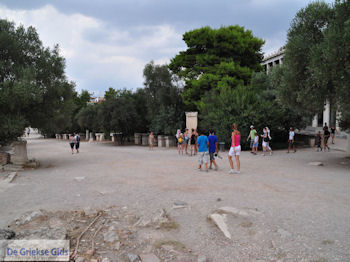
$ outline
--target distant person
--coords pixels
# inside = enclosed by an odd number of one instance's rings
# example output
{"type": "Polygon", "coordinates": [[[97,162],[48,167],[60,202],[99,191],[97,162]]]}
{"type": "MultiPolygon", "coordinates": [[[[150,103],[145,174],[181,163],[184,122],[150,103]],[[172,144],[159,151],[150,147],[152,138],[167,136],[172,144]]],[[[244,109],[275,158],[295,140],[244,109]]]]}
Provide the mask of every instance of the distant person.
{"type": "Polygon", "coordinates": [[[334,144],[335,137],[336,129],[334,125],[332,125],[331,130],[332,144],[334,144]]]}
{"type": "Polygon", "coordinates": [[[28,126],[27,131],[27,137],[29,137],[30,133],[30,128],[28,126]]]}
{"type": "Polygon", "coordinates": [[[323,128],[323,132],[324,131],[329,129],[326,122],[325,123],[323,128]]]}
{"type": "Polygon", "coordinates": [[[292,127],[290,127],[289,134],[288,145],[288,149],[287,153],[289,153],[291,148],[293,148],[295,154],[296,150],[295,147],[295,143],[293,142],[295,142],[294,138],[295,136],[295,132],[294,132],[292,127]]]}
{"type": "Polygon", "coordinates": [[[215,168],[215,170],[218,170],[218,166],[215,160],[215,156],[214,154],[218,152],[218,140],[216,135],[215,134],[214,130],[211,130],[208,138],[209,146],[209,154],[210,162],[209,169],[213,168],[212,167],[212,164],[214,164],[215,168]]]}
{"type": "MultiPolygon", "coordinates": [[[[195,130],[196,142],[199,136],[198,130],[196,128],[195,130]]],[[[195,150],[195,154],[199,153],[198,152],[198,144],[196,143],[194,148],[195,150]]]]}
{"type": "Polygon", "coordinates": [[[153,150],[154,146],[154,136],[153,132],[151,132],[148,138],[149,148],[151,150],[153,150]]]}
{"type": "Polygon", "coordinates": [[[231,147],[228,156],[229,162],[231,169],[229,172],[231,174],[233,173],[240,174],[240,160],[239,158],[241,150],[240,140],[241,138],[241,134],[239,130],[238,132],[238,126],[235,122],[233,125],[233,131],[231,137],[231,147]],[[237,171],[234,170],[234,166],[232,158],[234,156],[235,156],[237,168],[237,171]]]}
{"type": "Polygon", "coordinates": [[[328,129],[329,128],[325,129],[324,130],[324,153],[327,147],[328,151],[330,151],[330,149],[328,145],[328,140],[330,136],[330,133],[328,129]]]}
{"type": "Polygon", "coordinates": [[[183,155],[183,150],[184,138],[182,133],[179,134],[178,143],[178,152],[180,156],[180,154],[183,155]]]}
{"type": "Polygon", "coordinates": [[[196,154],[196,150],[195,150],[197,138],[196,137],[195,131],[193,128],[191,131],[190,143],[191,151],[191,155],[192,157],[192,153],[193,151],[194,155],[196,154]]]}
{"type": "Polygon", "coordinates": [[[200,135],[197,140],[198,150],[198,156],[199,166],[198,170],[202,171],[201,170],[203,163],[205,164],[205,171],[208,172],[208,147],[209,145],[207,136],[205,136],[203,130],[200,130],[200,135]]]}
{"type": "Polygon", "coordinates": [[[255,131],[254,141],[253,148],[253,154],[257,155],[258,153],[259,137],[256,130],[255,131]]]}
{"type": "Polygon", "coordinates": [[[182,130],[178,129],[176,135],[175,134],[177,142],[178,144],[178,139],[180,135],[181,131],[182,130]]]}
{"type": "Polygon", "coordinates": [[[255,134],[257,133],[256,130],[255,130],[253,125],[250,126],[250,131],[249,135],[247,139],[247,142],[250,138],[250,143],[251,153],[254,153],[254,144],[255,134]]]}
{"type": "Polygon", "coordinates": [[[75,136],[74,135],[70,135],[69,138],[69,142],[72,152],[73,155],[74,153],[74,148],[76,143],[75,136]]]}
{"type": "Polygon", "coordinates": [[[187,156],[188,152],[188,146],[190,138],[190,135],[188,130],[187,128],[185,129],[184,138],[185,153],[187,156]]]}
{"type": "Polygon", "coordinates": [[[322,142],[322,138],[321,131],[319,131],[316,137],[316,141],[314,142],[316,142],[317,152],[322,151],[322,147],[321,146],[322,142]]]}
{"type": "Polygon", "coordinates": [[[272,155],[272,150],[270,146],[269,145],[270,138],[269,134],[268,129],[266,126],[263,130],[263,135],[261,135],[262,139],[262,145],[263,151],[262,155],[265,156],[266,151],[270,151],[270,155],[272,155]]]}
{"type": "Polygon", "coordinates": [[[74,133],[75,143],[75,148],[77,153],[79,153],[80,141],[80,135],[76,133],[74,133]]]}

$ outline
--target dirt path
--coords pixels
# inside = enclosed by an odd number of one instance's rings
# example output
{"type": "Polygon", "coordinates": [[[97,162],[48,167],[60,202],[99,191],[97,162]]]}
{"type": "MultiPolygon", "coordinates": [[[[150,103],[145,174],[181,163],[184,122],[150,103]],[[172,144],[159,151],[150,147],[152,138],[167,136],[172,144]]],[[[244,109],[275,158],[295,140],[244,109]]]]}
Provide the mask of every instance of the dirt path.
{"type": "Polygon", "coordinates": [[[213,261],[292,261],[346,261],[350,261],[350,252],[348,248],[350,241],[350,159],[345,157],[345,153],[334,150],[318,153],[311,149],[303,149],[294,154],[288,154],[284,151],[275,152],[273,156],[256,156],[244,151],[241,156],[242,175],[229,175],[226,154],[222,153],[223,159],[219,161],[220,171],[201,172],[197,171],[197,157],[178,156],[176,150],[156,149],[151,152],[146,147],[117,147],[107,143],[82,143],[80,154],[71,155],[68,143],[54,140],[30,139],[28,143],[28,156],[40,160],[41,165],[40,169],[20,172],[11,188],[0,189],[0,227],[6,227],[8,223],[26,211],[44,209],[52,211],[91,208],[103,208],[111,205],[126,206],[135,209],[146,216],[154,214],[162,208],[168,209],[173,219],[180,225],[180,229],[172,233],[174,238],[184,243],[187,247],[204,254],[213,261]],[[229,216],[227,221],[233,240],[226,239],[218,229],[206,220],[208,214],[223,206],[230,206],[249,211],[249,217],[244,219],[236,216],[229,216]],[[170,210],[175,200],[185,201],[191,208],[170,210]],[[310,166],[309,162],[322,161],[325,166],[310,166]]]}

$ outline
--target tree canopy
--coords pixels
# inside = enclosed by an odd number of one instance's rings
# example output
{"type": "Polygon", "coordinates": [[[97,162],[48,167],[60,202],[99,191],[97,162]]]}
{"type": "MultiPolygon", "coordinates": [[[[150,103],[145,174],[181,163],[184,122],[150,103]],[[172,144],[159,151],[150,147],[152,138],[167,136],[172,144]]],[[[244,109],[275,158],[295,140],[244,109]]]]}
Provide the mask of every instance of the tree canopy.
{"type": "Polygon", "coordinates": [[[0,20],[0,143],[4,144],[15,140],[22,135],[25,127],[30,126],[38,128],[45,134],[50,133],[56,130],[64,129],[71,125],[71,112],[75,106],[73,101],[74,93],[74,84],[67,81],[64,71],[65,65],[64,58],[59,55],[59,49],[57,45],[52,49],[44,48],[34,27],[25,28],[22,26],[15,27],[14,23],[4,20],[0,20]]]}
{"type": "Polygon", "coordinates": [[[322,110],[327,100],[330,102],[334,110],[338,110],[341,112],[342,126],[349,128],[350,124],[349,102],[350,92],[348,85],[350,78],[350,2],[338,0],[331,6],[324,2],[314,2],[299,11],[296,15],[288,32],[288,36],[284,58],[283,69],[280,73],[281,80],[279,86],[279,99],[288,106],[296,108],[299,112],[310,117],[322,110]]]}
{"type": "Polygon", "coordinates": [[[262,59],[262,55],[261,48],[264,42],[262,39],[254,37],[251,31],[237,25],[235,26],[222,27],[218,29],[213,29],[209,27],[205,27],[187,32],[183,35],[183,39],[188,47],[187,50],[181,52],[172,59],[169,68],[176,74],[184,79],[185,83],[184,91],[182,96],[189,109],[198,109],[203,97],[208,91],[225,86],[234,87],[240,85],[245,85],[249,84],[252,72],[259,70],[261,68],[260,63],[262,59]]]}

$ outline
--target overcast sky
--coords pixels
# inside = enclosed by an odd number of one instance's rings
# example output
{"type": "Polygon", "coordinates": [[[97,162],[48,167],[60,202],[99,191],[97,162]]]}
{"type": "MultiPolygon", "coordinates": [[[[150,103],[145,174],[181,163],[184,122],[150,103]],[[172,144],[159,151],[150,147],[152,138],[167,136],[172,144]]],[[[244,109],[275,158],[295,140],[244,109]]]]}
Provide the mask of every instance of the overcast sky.
{"type": "Polygon", "coordinates": [[[143,86],[143,69],[145,64],[153,60],[157,63],[167,63],[180,51],[186,48],[181,35],[187,31],[204,26],[218,27],[238,24],[253,31],[254,36],[262,38],[266,41],[263,50],[266,54],[275,51],[285,43],[287,31],[291,21],[299,9],[304,7],[312,1],[304,0],[133,0],[98,0],[93,1],[75,0],[0,0],[0,18],[5,18],[27,27],[31,25],[36,28],[45,46],[53,47],[56,43],[60,45],[61,54],[66,58],[66,73],[70,81],[75,81],[77,90],[86,89],[98,96],[103,96],[104,92],[108,87],[134,89],[143,86]]]}

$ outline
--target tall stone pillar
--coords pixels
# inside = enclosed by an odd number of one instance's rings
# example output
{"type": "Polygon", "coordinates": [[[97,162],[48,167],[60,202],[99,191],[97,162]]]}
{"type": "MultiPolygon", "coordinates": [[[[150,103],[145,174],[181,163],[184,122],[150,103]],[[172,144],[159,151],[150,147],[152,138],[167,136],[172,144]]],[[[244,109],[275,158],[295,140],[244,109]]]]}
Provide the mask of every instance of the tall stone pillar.
{"type": "Polygon", "coordinates": [[[326,102],[323,113],[323,126],[325,122],[326,123],[327,123],[328,126],[330,126],[330,105],[329,101],[326,101],[326,102]]]}
{"type": "Polygon", "coordinates": [[[347,133],[347,147],[346,148],[347,156],[350,157],[350,133],[347,133]]]}
{"type": "Polygon", "coordinates": [[[12,144],[13,149],[14,153],[10,155],[10,162],[16,165],[23,165],[27,163],[28,162],[27,151],[27,141],[23,140],[25,141],[14,141],[12,144]]]}
{"type": "Polygon", "coordinates": [[[337,131],[340,131],[340,125],[339,124],[341,116],[341,112],[338,112],[337,110],[336,115],[336,119],[335,126],[337,131]]]}
{"type": "Polygon", "coordinates": [[[186,127],[191,133],[191,129],[197,129],[198,119],[198,112],[185,112],[186,118],[186,127]]]}
{"type": "Polygon", "coordinates": [[[312,122],[312,127],[313,127],[317,128],[318,126],[318,115],[316,114],[313,119],[312,122]]]}
{"type": "Polygon", "coordinates": [[[85,140],[88,141],[89,139],[89,130],[86,130],[86,135],[85,140]]]}

